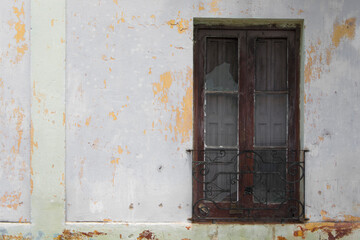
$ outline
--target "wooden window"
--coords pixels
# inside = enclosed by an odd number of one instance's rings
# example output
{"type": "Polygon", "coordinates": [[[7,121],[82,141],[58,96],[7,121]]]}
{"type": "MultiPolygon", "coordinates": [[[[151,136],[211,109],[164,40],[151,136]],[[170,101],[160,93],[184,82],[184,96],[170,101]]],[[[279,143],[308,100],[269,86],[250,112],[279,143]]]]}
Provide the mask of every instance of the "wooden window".
{"type": "Polygon", "coordinates": [[[299,39],[299,28],[278,29],[273,27],[246,28],[195,26],[194,64],[194,127],[193,176],[193,220],[298,220],[304,216],[303,198],[300,189],[303,184],[304,168],[302,164],[299,147],[299,39]]]}

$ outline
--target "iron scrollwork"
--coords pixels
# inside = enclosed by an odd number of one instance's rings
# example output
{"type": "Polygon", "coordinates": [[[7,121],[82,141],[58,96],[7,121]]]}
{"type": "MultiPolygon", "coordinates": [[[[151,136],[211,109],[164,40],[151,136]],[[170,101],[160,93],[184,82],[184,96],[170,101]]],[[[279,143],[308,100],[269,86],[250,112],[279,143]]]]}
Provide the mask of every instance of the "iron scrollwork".
{"type": "Polygon", "coordinates": [[[229,219],[248,220],[302,221],[305,217],[304,207],[305,177],[305,150],[271,149],[260,150],[214,149],[208,149],[206,150],[190,150],[193,154],[196,153],[200,157],[199,161],[192,161],[193,177],[194,185],[198,186],[193,205],[193,221],[210,220],[225,220],[229,219]],[[225,216],[219,215],[218,212],[229,213],[225,216]]]}

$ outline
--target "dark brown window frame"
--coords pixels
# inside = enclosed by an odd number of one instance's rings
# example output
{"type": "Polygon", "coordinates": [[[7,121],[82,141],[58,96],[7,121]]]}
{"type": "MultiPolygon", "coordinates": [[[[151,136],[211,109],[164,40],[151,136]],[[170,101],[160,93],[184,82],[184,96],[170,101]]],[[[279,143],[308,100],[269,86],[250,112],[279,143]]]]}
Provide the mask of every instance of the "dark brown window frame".
{"type": "MultiPolygon", "coordinates": [[[[254,151],[254,145],[253,141],[254,133],[254,85],[255,73],[254,52],[248,50],[254,48],[255,39],[258,37],[277,38],[285,38],[288,42],[288,77],[289,81],[288,114],[288,150],[294,151],[293,160],[300,163],[303,159],[304,152],[300,150],[300,59],[299,55],[300,47],[300,25],[289,27],[284,27],[276,25],[265,25],[259,26],[239,27],[219,25],[195,25],[194,32],[194,124],[193,159],[194,163],[198,163],[204,160],[204,75],[205,55],[204,42],[207,37],[234,38],[238,38],[238,57],[239,111],[238,121],[239,137],[239,152],[254,151]]],[[[245,198],[241,200],[242,210],[232,210],[231,203],[221,202],[215,205],[211,203],[206,204],[205,210],[213,214],[209,217],[199,218],[196,212],[203,207],[198,204],[199,199],[204,199],[204,194],[203,189],[204,183],[193,180],[193,221],[207,221],[211,220],[222,221],[259,221],[263,222],[294,221],[302,221],[304,218],[304,205],[302,205],[301,216],[293,218],[287,218],[286,215],[287,208],[295,207],[289,203],[280,209],[275,203],[273,206],[266,206],[266,211],[262,210],[261,206],[256,210],[252,210],[251,214],[243,209],[254,207],[255,203],[249,198],[245,198]]],[[[296,183],[295,197],[298,202],[304,203],[304,191],[300,193],[301,183],[296,183]]],[[[202,178],[201,174],[195,170],[193,173],[195,178],[202,178]]],[[[239,187],[239,192],[246,191],[240,182],[239,187]]],[[[241,181],[252,181],[251,176],[241,181]]],[[[298,178],[301,173],[297,172],[295,178],[298,178]]],[[[244,162],[251,161],[245,157],[244,162]]],[[[241,170],[241,163],[238,168],[241,170]]]]}

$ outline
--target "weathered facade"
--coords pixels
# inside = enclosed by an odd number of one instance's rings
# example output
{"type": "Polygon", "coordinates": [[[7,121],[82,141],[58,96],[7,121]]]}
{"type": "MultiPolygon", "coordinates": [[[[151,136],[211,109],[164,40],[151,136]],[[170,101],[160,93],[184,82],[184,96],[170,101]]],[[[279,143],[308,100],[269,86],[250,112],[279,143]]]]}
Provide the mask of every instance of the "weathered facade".
{"type": "Polygon", "coordinates": [[[2,239],[180,239],[360,239],[360,179],[358,162],[360,135],[360,41],[358,17],[360,13],[360,2],[356,0],[291,1],[287,0],[266,1],[228,0],[178,1],[161,0],[145,1],[103,0],[91,1],[39,0],[13,0],[0,2],[0,46],[0,180],[0,230],[2,239]],[[191,223],[188,219],[192,217],[192,156],[186,150],[193,148],[193,26],[199,22],[209,24],[242,25],[297,24],[301,25],[300,56],[300,136],[301,148],[310,150],[306,157],[305,214],[309,220],[305,223],[270,224],[240,223],[191,223]]]}

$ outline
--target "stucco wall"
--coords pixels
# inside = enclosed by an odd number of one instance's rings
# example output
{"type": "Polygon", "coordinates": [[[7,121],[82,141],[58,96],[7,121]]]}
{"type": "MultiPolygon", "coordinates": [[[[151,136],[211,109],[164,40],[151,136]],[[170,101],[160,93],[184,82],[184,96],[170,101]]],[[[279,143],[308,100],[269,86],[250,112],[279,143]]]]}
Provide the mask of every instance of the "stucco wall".
{"type": "Polygon", "coordinates": [[[0,165],[0,221],[27,222],[31,219],[31,224],[0,224],[0,231],[3,236],[28,237],[31,232],[35,238],[82,239],[90,237],[136,239],[146,239],[149,229],[154,239],[228,239],[236,237],[247,239],[288,239],[305,237],[309,239],[357,239],[360,216],[360,196],[358,166],[360,126],[359,101],[360,70],[359,65],[360,44],[358,16],[360,9],[360,2],[356,0],[281,1],[247,0],[170,1],[164,0],[142,1],[107,0],[84,1],[36,0],[27,1],[13,0],[0,3],[1,32],[0,71],[0,165]],[[242,225],[190,224],[187,219],[191,216],[191,157],[185,150],[192,147],[193,26],[194,18],[216,18],[303,19],[301,74],[302,82],[302,146],[310,151],[306,159],[306,215],[310,220],[309,224],[269,225],[242,225]],[[98,221],[98,223],[73,223],[73,221],[98,221]]]}
{"type": "Polygon", "coordinates": [[[28,222],[30,218],[30,114],[30,56],[29,52],[30,44],[29,37],[30,21],[30,17],[29,13],[30,5],[29,1],[1,1],[0,4],[0,110],[0,221],[23,222],[28,222]]]}
{"type": "Polygon", "coordinates": [[[360,5],[357,1],[214,1],[156,1],[152,2],[132,1],[70,1],[67,6],[67,94],[66,98],[67,158],[67,212],[69,220],[78,221],[84,220],[97,221],[103,220],[141,222],[163,221],[168,222],[184,221],[191,216],[191,181],[190,158],[184,151],[192,146],[192,100],[193,18],[219,18],[304,19],[303,44],[303,131],[303,146],[310,150],[306,164],[306,214],[310,221],[319,221],[330,219],[344,220],[359,217],[359,179],[357,161],[360,128],[359,115],[358,73],[359,49],[357,16],[360,5]]]}

